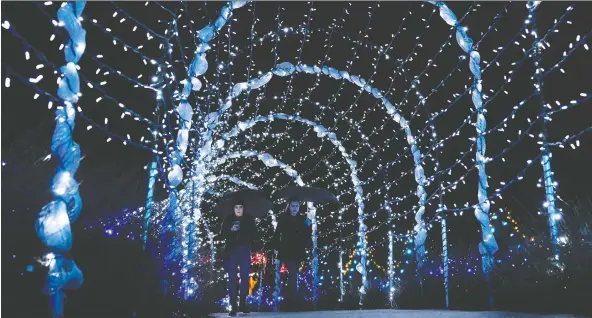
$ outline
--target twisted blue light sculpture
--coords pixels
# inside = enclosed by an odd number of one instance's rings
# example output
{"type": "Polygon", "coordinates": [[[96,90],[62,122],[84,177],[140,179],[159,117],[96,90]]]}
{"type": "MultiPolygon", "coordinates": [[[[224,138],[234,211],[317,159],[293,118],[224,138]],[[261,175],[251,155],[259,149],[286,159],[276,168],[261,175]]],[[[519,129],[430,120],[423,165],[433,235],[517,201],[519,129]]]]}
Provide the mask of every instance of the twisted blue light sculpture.
{"type": "Polygon", "coordinates": [[[85,51],[86,43],[86,32],[82,27],[79,19],[85,6],[85,1],[63,3],[57,13],[59,24],[67,30],[69,37],[64,48],[65,59],[67,64],[60,68],[62,76],[59,81],[58,96],[64,101],[64,105],[56,110],[56,126],[53,134],[51,148],[52,152],[60,161],[59,165],[51,183],[51,189],[54,200],[43,207],[38,215],[35,226],[37,234],[43,243],[52,251],[44,256],[49,269],[47,278],[43,292],[50,295],[52,312],[53,317],[62,317],[64,313],[64,289],[72,289],[79,288],[83,282],[83,274],[74,261],[67,253],[72,248],[72,240],[71,223],[75,222],[81,212],[82,204],[77,183],[74,176],[80,164],[81,154],[79,145],[73,141],[72,134],[75,124],[75,117],[76,111],[73,105],[78,102],[80,95],[80,81],[77,70],[77,64],[85,51]]]}
{"type": "MultiPolygon", "coordinates": [[[[473,103],[478,113],[476,125],[477,137],[476,164],[478,168],[479,177],[478,186],[478,198],[474,213],[476,218],[481,226],[482,240],[479,244],[479,251],[482,257],[482,270],[489,283],[489,276],[494,264],[494,254],[498,251],[498,246],[491,228],[489,218],[489,211],[490,203],[488,199],[487,191],[488,185],[485,165],[487,161],[486,154],[486,141],[484,133],[486,132],[486,123],[485,114],[483,108],[483,101],[480,64],[480,54],[473,48],[473,42],[468,36],[465,28],[460,25],[458,20],[453,12],[441,1],[434,1],[430,0],[429,2],[439,8],[440,15],[447,24],[456,28],[456,39],[458,44],[464,52],[468,54],[470,58],[470,70],[473,75],[472,98],[473,103]]],[[[492,300],[490,297],[490,304],[492,300]]]]}

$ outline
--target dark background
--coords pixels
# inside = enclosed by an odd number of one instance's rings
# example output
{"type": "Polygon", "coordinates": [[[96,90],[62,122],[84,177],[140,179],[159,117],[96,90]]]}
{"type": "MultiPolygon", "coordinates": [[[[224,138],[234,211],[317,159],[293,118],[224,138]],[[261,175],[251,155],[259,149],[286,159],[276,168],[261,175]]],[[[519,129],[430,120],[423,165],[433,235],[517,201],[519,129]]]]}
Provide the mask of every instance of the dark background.
{"type": "MultiPolygon", "coordinates": [[[[148,85],[159,70],[130,49],[124,52],[122,42],[133,48],[143,44],[142,54],[166,66],[167,74],[176,74],[167,87],[174,91],[185,76],[184,66],[192,60],[195,43],[191,35],[217,16],[223,2],[109,3],[90,2],[85,9],[83,26],[87,31],[87,48],[81,62],[83,96],[79,104],[86,119],[78,115],[74,138],[81,146],[84,158],[76,175],[84,205],[81,219],[74,224],[74,256],[85,274],[85,286],[71,295],[71,303],[79,303],[86,313],[109,312],[109,316],[128,310],[139,300],[137,268],[141,262],[139,240],[126,239],[126,232],[112,238],[104,234],[105,221],[144,204],[149,174],[145,168],[153,158],[148,151],[115,138],[129,134],[135,143],[151,146],[150,125],[122,116],[119,102],[148,120],[155,119],[155,92],[135,87],[133,82],[111,72],[102,63],[128,76],[148,85]],[[179,35],[171,39],[174,54],[167,56],[160,36],[146,41],[147,28],[160,35],[171,34],[172,13],[178,16],[179,35]],[[112,141],[97,127],[87,130],[91,120],[115,135],[112,141]],[[120,23],[126,12],[143,24],[132,30],[137,23],[129,17],[120,23]],[[93,90],[86,85],[87,80],[95,84],[93,90]],[[95,89],[102,80],[108,84],[95,89]]],[[[206,80],[220,90],[205,89],[191,97],[192,106],[198,104],[193,121],[199,123],[204,113],[215,110],[232,85],[272,69],[275,63],[284,61],[333,66],[340,70],[349,68],[349,61],[355,60],[349,72],[373,81],[374,86],[382,90],[407,118],[423,154],[433,154],[423,162],[427,178],[434,174],[435,156],[429,130],[424,132],[428,115],[442,111],[473,82],[466,61],[459,60],[463,54],[449,28],[430,4],[417,2],[353,3],[313,2],[312,20],[307,17],[312,6],[304,2],[280,2],[280,27],[277,20],[278,2],[260,2],[235,10],[232,23],[212,43],[206,80]],[[289,34],[277,42],[268,36],[262,45],[251,46],[253,17],[257,18],[253,39],[287,27],[315,30],[300,50],[302,35],[289,34]],[[414,91],[409,92],[410,80],[427,69],[428,77],[422,76],[418,87],[423,96],[431,95],[425,105],[421,105],[414,91]],[[379,55],[373,45],[389,45],[389,59],[381,58],[373,72],[379,55]],[[239,52],[229,68],[229,45],[239,52]],[[438,67],[425,65],[432,58],[438,67]],[[350,39],[362,39],[360,46],[350,39]]],[[[2,87],[3,114],[2,125],[2,244],[4,302],[11,312],[20,313],[36,308],[44,310],[40,269],[28,274],[24,269],[43,250],[33,228],[36,213],[52,199],[48,186],[57,164],[55,157],[47,162],[54,124],[52,111],[47,109],[48,95],[33,99],[34,88],[19,80],[15,73],[26,79],[45,75],[37,87],[56,97],[54,66],[63,65],[63,53],[57,49],[68,35],[52,26],[59,4],[2,2],[2,21],[8,20],[25,42],[6,29],[2,29],[2,74],[11,78],[11,88],[2,87]],[[24,50],[31,52],[31,60],[25,60],[24,50]]],[[[372,180],[363,186],[367,213],[376,212],[385,201],[398,198],[391,208],[398,213],[412,212],[417,203],[412,159],[404,134],[372,97],[349,84],[322,76],[315,86],[316,76],[302,75],[273,79],[266,88],[240,96],[234,103],[232,110],[245,109],[228,117],[228,130],[241,120],[273,111],[299,115],[333,129],[358,164],[360,180],[372,180]],[[389,163],[389,167],[377,173],[378,166],[389,163]],[[388,190],[379,190],[386,183],[393,183],[388,190]],[[368,142],[360,138],[361,133],[370,136],[368,142]],[[329,107],[322,112],[316,102],[329,107]]],[[[521,60],[533,37],[519,35],[528,13],[523,3],[495,3],[451,2],[449,6],[461,20],[474,42],[479,41],[482,68],[498,54],[492,50],[510,44],[483,75],[483,92],[491,98],[486,107],[488,127],[495,127],[523,100],[532,95],[534,66],[527,58],[519,66],[510,64],[521,60]],[[503,84],[509,70],[516,70],[511,83],[503,84]]],[[[347,224],[341,227],[343,233],[357,233],[357,213],[347,164],[329,140],[322,141],[306,126],[276,121],[270,124],[260,124],[236,138],[237,144],[229,152],[251,148],[267,152],[296,169],[307,183],[330,188],[340,196],[347,224]],[[258,138],[263,132],[285,133],[284,137],[258,138]]],[[[441,170],[455,166],[426,188],[429,196],[436,191],[438,182],[449,185],[468,172],[464,182],[443,197],[449,208],[476,203],[476,170],[474,166],[473,126],[462,122],[474,109],[469,94],[463,94],[446,113],[434,120],[439,140],[448,137],[458,129],[458,136],[445,141],[439,158],[441,170]]],[[[589,200],[591,173],[587,166],[592,156],[590,133],[582,135],[580,148],[553,148],[552,164],[561,198],[557,206],[569,210],[568,202],[589,200]]],[[[562,66],[566,73],[556,70],[545,78],[544,101],[565,104],[590,91],[591,52],[579,47],[562,66]]],[[[535,187],[543,172],[537,163],[526,171],[524,179],[504,190],[502,199],[496,199],[490,210],[508,209],[521,224],[534,224],[544,200],[544,189],[535,187]]],[[[540,128],[537,124],[529,136],[520,139],[506,154],[487,164],[490,192],[516,178],[528,160],[540,154],[536,142],[540,128]]],[[[590,34],[589,3],[577,3],[568,20],[548,39],[552,47],[543,51],[543,67],[547,69],[559,61],[577,35],[590,34]]],[[[291,184],[291,180],[276,168],[268,169],[255,158],[230,160],[216,173],[236,175],[269,191],[291,184]]],[[[494,131],[487,136],[487,156],[496,157],[528,127],[527,118],[534,121],[541,108],[539,100],[529,99],[502,131],[494,131]]],[[[481,233],[470,209],[459,217],[449,217],[449,245],[459,254],[476,255],[481,233]]],[[[556,141],[590,127],[592,122],[590,101],[554,115],[548,127],[549,140],[556,141]]],[[[544,34],[565,11],[569,3],[542,3],[536,16],[540,34],[544,34]]],[[[368,235],[369,245],[384,243],[387,231],[385,210],[366,220],[369,227],[383,225],[368,235]]],[[[168,93],[159,113],[166,126],[158,131],[169,140],[176,135],[175,117],[164,116],[175,104],[168,93]]],[[[320,232],[336,230],[335,219],[325,217],[334,207],[320,207],[320,232]]],[[[428,235],[428,249],[436,259],[441,246],[438,224],[428,235]]],[[[413,215],[393,221],[397,233],[405,233],[413,228],[413,215]]],[[[452,302],[461,308],[482,306],[476,297],[452,302]]],[[[439,198],[434,196],[426,211],[425,220],[433,219],[439,198]]],[[[386,262],[387,249],[384,244],[375,251],[378,262],[386,262]]],[[[208,198],[202,209],[207,218],[213,219],[209,209],[217,198],[208,198]]],[[[320,239],[320,246],[332,244],[337,237],[335,232],[320,239]]],[[[508,250],[504,232],[499,232],[500,254],[508,250]]],[[[160,175],[155,199],[166,198],[160,175]]],[[[395,257],[402,261],[405,242],[398,242],[395,257]]],[[[220,193],[237,188],[229,183],[219,183],[220,193]]],[[[456,294],[472,294],[458,284],[456,294]]],[[[546,232],[544,222],[530,227],[546,232]]],[[[346,241],[347,248],[354,248],[355,239],[346,241]]],[[[335,252],[325,259],[329,264],[335,260],[335,252]]],[[[262,227],[269,227],[269,220],[263,220],[262,227]]],[[[413,306],[423,303],[414,298],[413,306]]],[[[165,146],[160,138],[159,150],[165,146]]]]}

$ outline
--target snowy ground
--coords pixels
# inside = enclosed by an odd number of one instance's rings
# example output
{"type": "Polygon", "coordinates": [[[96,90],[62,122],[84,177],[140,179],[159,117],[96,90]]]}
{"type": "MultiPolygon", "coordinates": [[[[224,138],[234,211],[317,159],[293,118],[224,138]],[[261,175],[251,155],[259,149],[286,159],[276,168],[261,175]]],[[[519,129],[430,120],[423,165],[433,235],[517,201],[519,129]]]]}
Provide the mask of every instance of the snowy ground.
{"type": "MultiPolygon", "coordinates": [[[[433,310],[371,310],[355,311],[326,311],[304,312],[288,313],[260,312],[254,312],[247,314],[238,313],[237,317],[290,317],[313,318],[319,317],[326,318],[381,318],[385,317],[392,318],[472,318],[499,318],[503,317],[528,318],[559,317],[557,318],[579,317],[572,315],[549,315],[529,314],[505,312],[469,312],[455,311],[433,310]]],[[[228,317],[228,313],[215,313],[212,317],[228,317]]]]}

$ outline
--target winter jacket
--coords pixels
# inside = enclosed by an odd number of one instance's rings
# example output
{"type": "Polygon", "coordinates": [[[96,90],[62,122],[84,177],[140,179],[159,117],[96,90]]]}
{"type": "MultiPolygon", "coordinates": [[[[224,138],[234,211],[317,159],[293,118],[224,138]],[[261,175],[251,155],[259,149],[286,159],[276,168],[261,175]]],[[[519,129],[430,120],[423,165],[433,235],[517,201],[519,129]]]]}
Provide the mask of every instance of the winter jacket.
{"type": "Polygon", "coordinates": [[[278,217],[277,224],[272,243],[272,247],[278,251],[278,259],[285,261],[289,260],[296,261],[303,261],[305,257],[306,248],[312,246],[312,227],[306,225],[306,216],[298,214],[300,215],[293,216],[287,212],[278,217]]]}
{"type": "Polygon", "coordinates": [[[222,255],[224,259],[227,259],[231,252],[238,246],[247,246],[252,250],[259,239],[258,231],[253,217],[247,214],[243,214],[240,218],[233,213],[224,220],[222,224],[221,234],[225,241],[225,247],[222,255]],[[235,221],[240,221],[240,229],[234,232],[230,230],[234,225],[235,221]]]}

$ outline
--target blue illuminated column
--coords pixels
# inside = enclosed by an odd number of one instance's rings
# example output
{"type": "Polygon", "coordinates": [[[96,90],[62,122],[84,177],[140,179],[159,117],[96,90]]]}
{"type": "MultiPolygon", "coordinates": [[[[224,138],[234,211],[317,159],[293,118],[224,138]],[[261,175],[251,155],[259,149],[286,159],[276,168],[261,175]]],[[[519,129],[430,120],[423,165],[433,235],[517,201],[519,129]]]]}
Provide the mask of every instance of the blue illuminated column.
{"type": "Polygon", "coordinates": [[[151,132],[154,145],[153,155],[149,170],[149,175],[148,188],[145,206],[144,217],[143,248],[146,249],[148,240],[149,231],[151,214],[152,214],[152,209],[154,193],[154,188],[156,181],[158,173],[158,167],[157,162],[158,158],[156,152],[157,139],[158,127],[158,122],[160,122],[160,108],[163,98],[162,92],[160,89],[156,91],[156,101],[155,118],[154,125],[151,132]]]}
{"type": "Polygon", "coordinates": [[[281,282],[280,277],[281,263],[279,259],[278,258],[278,252],[279,251],[275,250],[275,276],[274,297],[274,309],[275,311],[279,311],[279,302],[281,286],[280,287],[281,282]]]}
{"type": "MultiPolygon", "coordinates": [[[[195,252],[198,250],[200,243],[199,232],[196,230],[197,226],[195,223],[189,223],[187,227],[186,232],[188,244],[188,253],[186,262],[189,268],[193,268],[190,263],[195,263],[197,256],[195,252]]],[[[191,273],[186,273],[184,280],[184,299],[187,300],[193,297],[197,292],[197,288],[199,287],[191,273]]]]}
{"type": "MultiPolygon", "coordinates": [[[[167,213],[171,215],[175,215],[177,208],[177,200],[178,192],[177,188],[183,181],[183,172],[181,166],[185,156],[189,141],[189,133],[191,129],[194,111],[194,107],[189,103],[189,98],[192,93],[201,91],[203,86],[201,79],[208,70],[209,64],[206,57],[207,53],[211,48],[209,44],[232,17],[233,10],[243,7],[249,1],[243,0],[235,0],[226,2],[216,20],[199,30],[196,35],[199,42],[194,53],[194,56],[187,70],[187,76],[183,82],[183,87],[180,93],[180,102],[175,110],[178,116],[179,126],[173,152],[169,155],[170,167],[167,177],[169,181],[169,208],[167,213]]],[[[193,220],[188,217],[184,217],[182,221],[182,227],[186,226],[192,222],[198,222],[201,215],[199,208],[194,202],[195,195],[192,199],[192,211],[186,215],[193,215],[193,220]]],[[[185,257],[182,271],[187,274],[189,261],[185,257]]],[[[198,136],[201,141],[205,140],[204,136],[198,136]]],[[[183,256],[187,255],[189,251],[183,251],[183,256]]],[[[203,153],[200,148],[198,159],[203,153]]],[[[193,175],[199,180],[201,175],[193,175]]]]}
{"type": "MultiPolygon", "coordinates": [[[[156,182],[156,178],[158,174],[157,160],[158,158],[156,154],[153,154],[152,161],[150,165],[149,172],[148,191],[145,206],[144,221],[143,244],[143,248],[146,249],[148,240],[150,221],[152,211],[154,191],[154,187],[156,182]]],[[[153,137],[154,146],[156,147],[157,139],[157,124],[160,120],[159,116],[160,114],[160,104],[162,100],[162,94],[160,90],[157,93],[157,101],[155,113],[156,113],[155,119],[155,124],[151,133],[153,137]]]]}
{"type": "MultiPolygon", "coordinates": [[[[462,26],[454,13],[447,6],[443,1],[429,0],[427,1],[438,7],[440,16],[448,25],[453,26],[456,30],[456,39],[459,46],[468,56],[470,60],[469,64],[469,68],[473,76],[473,84],[471,88],[472,101],[477,113],[477,119],[475,125],[477,134],[476,141],[476,156],[475,161],[478,172],[477,202],[474,206],[474,213],[477,220],[480,224],[482,240],[479,244],[479,250],[482,260],[482,269],[485,279],[490,283],[489,277],[494,265],[494,255],[499,249],[489,218],[490,201],[488,195],[488,183],[486,169],[486,164],[489,160],[486,155],[486,136],[487,126],[483,104],[483,92],[480,64],[480,54],[473,45],[473,41],[467,34],[468,29],[462,26]]],[[[492,302],[491,296],[489,301],[492,302]]]]}
{"type": "MultiPolygon", "coordinates": [[[[389,234],[389,243],[388,266],[388,276],[389,296],[389,300],[391,308],[393,307],[394,301],[394,294],[395,290],[394,283],[394,260],[393,249],[394,241],[393,239],[394,235],[394,231],[391,229],[388,234],[389,234]]],[[[392,223],[392,219],[391,217],[391,221],[392,223]]]]}
{"type": "Polygon", "coordinates": [[[430,120],[430,127],[432,131],[432,146],[436,151],[434,173],[438,174],[436,183],[439,187],[439,205],[436,214],[441,217],[441,226],[442,246],[443,270],[445,294],[445,302],[446,308],[449,308],[449,268],[448,253],[447,230],[447,214],[446,216],[447,209],[443,202],[444,196],[444,186],[438,173],[440,170],[440,164],[439,160],[440,152],[438,149],[441,146],[438,140],[435,125],[432,117],[430,120]]]}
{"type": "Polygon", "coordinates": [[[343,242],[341,226],[341,221],[342,217],[341,215],[341,211],[340,209],[339,221],[340,223],[338,224],[339,228],[339,258],[338,265],[340,281],[340,304],[341,302],[342,304],[345,293],[344,282],[343,261],[343,248],[342,246],[343,242]]]}
{"type": "Polygon", "coordinates": [[[312,253],[313,257],[312,264],[313,285],[312,289],[313,293],[313,303],[315,308],[319,297],[319,293],[318,288],[320,282],[318,272],[318,253],[317,234],[317,230],[316,209],[313,203],[308,203],[308,208],[309,214],[308,216],[311,221],[312,231],[312,244],[313,242],[312,253]]]}
{"type": "Polygon", "coordinates": [[[554,262],[559,261],[560,252],[558,236],[559,232],[557,224],[561,217],[556,208],[556,201],[555,184],[553,178],[553,172],[551,166],[551,159],[552,155],[547,142],[547,132],[546,125],[549,118],[545,104],[543,87],[544,83],[543,75],[544,71],[540,64],[542,55],[541,46],[543,46],[539,39],[536,21],[536,10],[541,1],[528,1],[527,6],[529,13],[527,22],[530,22],[532,31],[531,34],[534,37],[532,58],[536,69],[534,77],[535,81],[535,96],[539,99],[541,107],[541,111],[539,120],[541,120],[541,132],[539,135],[542,153],[541,162],[543,169],[543,174],[546,200],[543,205],[546,210],[550,229],[551,240],[554,248],[553,252],[554,262]]]}
{"type": "Polygon", "coordinates": [[[445,296],[446,308],[450,307],[449,306],[449,267],[448,254],[447,231],[447,222],[446,224],[447,219],[445,206],[443,205],[441,200],[438,211],[442,218],[441,224],[442,226],[442,231],[443,261],[443,272],[444,280],[445,296]]]}
{"type": "MultiPolygon", "coordinates": [[[[259,281],[258,300],[258,312],[261,312],[261,305],[263,298],[263,282],[264,272],[264,268],[261,268],[259,272],[259,281]]],[[[265,266],[265,262],[264,265],[262,266],[265,266]]]]}
{"type": "Polygon", "coordinates": [[[207,231],[210,247],[210,268],[212,275],[213,278],[215,274],[215,264],[216,250],[214,240],[214,233],[210,230],[209,225],[206,219],[204,218],[202,219],[206,233],[207,231]]]}
{"type": "Polygon", "coordinates": [[[53,251],[44,255],[44,263],[48,268],[47,278],[42,292],[50,296],[50,304],[53,317],[64,317],[64,289],[77,289],[83,284],[83,274],[72,258],[67,256],[68,252],[72,247],[72,235],[71,224],[77,220],[82,209],[82,200],[80,196],[78,184],[74,177],[80,165],[81,155],[80,147],[73,139],[72,133],[75,126],[76,109],[74,105],[78,102],[81,95],[80,88],[80,80],[78,72],[78,63],[86,49],[86,32],[82,27],[80,18],[85,7],[86,1],[63,2],[57,13],[58,25],[65,28],[68,33],[68,39],[63,49],[66,62],[60,69],[61,76],[58,80],[58,90],[57,94],[65,105],[57,107],[55,119],[56,124],[52,138],[51,150],[53,155],[60,161],[51,183],[51,191],[54,199],[42,208],[37,217],[35,224],[36,233],[45,246],[53,251]]]}
{"type": "Polygon", "coordinates": [[[315,208],[313,203],[308,203],[308,218],[310,219],[312,228],[312,275],[313,279],[312,286],[312,301],[316,308],[316,306],[319,299],[319,253],[317,239],[317,209],[315,208]]]}
{"type": "Polygon", "coordinates": [[[143,244],[143,248],[146,249],[148,237],[150,221],[152,210],[154,190],[154,186],[156,181],[156,177],[158,173],[156,160],[156,155],[153,155],[153,160],[150,166],[149,173],[149,177],[147,197],[145,207],[144,221],[143,244]]]}
{"type": "MultiPolygon", "coordinates": [[[[278,258],[278,253],[277,248],[274,252],[275,270],[275,275],[274,294],[273,292],[274,300],[274,309],[275,311],[279,311],[279,307],[280,287],[280,277],[281,263],[279,259],[278,258]]],[[[272,225],[275,231],[277,227],[277,221],[275,215],[272,214],[272,225]]]]}
{"type": "Polygon", "coordinates": [[[359,305],[362,306],[366,295],[368,286],[366,264],[367,266],[367,249],[366,232],[367,228],[364,222],[363,215],[358,218],[359,225],[357,253],[359,256],[360,262],[356,265],[356,269],[362,276],[362,282],[359,291],[360,296],[359,301],[359,305]]]}
{"type": "Polygon", "coordinates": [[[388,233],[388,238],[389,242],[388,249],[388,263],[387,261],[388,286],[389,302],[392,309],[394,302],[394,292],[395,294],[394,277],[395,272],[394,265],[394,234],[395,236],[393,218],[394,217],[393,212],[390,206],[386,205],[385,207],[389,214],[388,225],[390,229],[388,233]]]}

